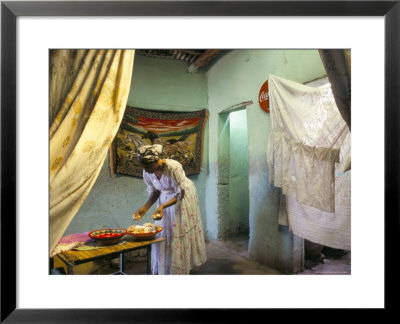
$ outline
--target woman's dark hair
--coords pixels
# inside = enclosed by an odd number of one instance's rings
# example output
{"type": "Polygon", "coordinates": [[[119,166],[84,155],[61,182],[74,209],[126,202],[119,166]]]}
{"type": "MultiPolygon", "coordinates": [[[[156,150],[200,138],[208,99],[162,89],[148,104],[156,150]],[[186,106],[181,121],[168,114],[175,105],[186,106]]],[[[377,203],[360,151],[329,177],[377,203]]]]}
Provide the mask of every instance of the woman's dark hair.
{"type": "Polygon", "coordinates": [[[139,154],[136,155],[138,163],[143,165],[146,166],[150,165],[157,162],[158,160],[159,159],[148,161],[150,160],[144,159],[143,160],[143,156],[139,154]]]}

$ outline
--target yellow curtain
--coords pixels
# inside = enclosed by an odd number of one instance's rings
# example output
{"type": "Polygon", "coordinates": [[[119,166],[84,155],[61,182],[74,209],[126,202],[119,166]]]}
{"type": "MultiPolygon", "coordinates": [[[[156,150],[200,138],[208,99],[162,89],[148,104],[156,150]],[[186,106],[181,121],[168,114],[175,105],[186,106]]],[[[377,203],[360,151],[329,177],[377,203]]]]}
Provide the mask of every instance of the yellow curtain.
{"type": "Polygon", "coordinates": [[[134,50],[51,50],[50,55],[50,82],[49,115],[50,128],[49,135],[50,142],[49,163],[50,233],[50,255],[90,191],[100,171],[106,157],[107,152],[120,125],[125,109],[129,93],[134,59],[134,50]]]}

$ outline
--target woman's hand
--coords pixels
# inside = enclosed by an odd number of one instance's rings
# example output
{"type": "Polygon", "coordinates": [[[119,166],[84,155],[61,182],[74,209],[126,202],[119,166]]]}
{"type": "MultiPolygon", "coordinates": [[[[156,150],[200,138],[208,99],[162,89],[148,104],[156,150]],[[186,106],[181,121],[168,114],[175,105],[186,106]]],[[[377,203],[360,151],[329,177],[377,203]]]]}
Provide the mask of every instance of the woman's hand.
{"type": "Polygon", "coordinates": [[[144,215],[147,211],[148,210],[144,207],[142,207],[136,211],[132,216],[133,219],[139,221],[144,215]]]}
{"type": "Polygon", "coordinates": [[[163,206],[159,206],[153,214],[152,217],[155,220],[161,220],[163,216],[163,208],[164,208],[163,206]]]}

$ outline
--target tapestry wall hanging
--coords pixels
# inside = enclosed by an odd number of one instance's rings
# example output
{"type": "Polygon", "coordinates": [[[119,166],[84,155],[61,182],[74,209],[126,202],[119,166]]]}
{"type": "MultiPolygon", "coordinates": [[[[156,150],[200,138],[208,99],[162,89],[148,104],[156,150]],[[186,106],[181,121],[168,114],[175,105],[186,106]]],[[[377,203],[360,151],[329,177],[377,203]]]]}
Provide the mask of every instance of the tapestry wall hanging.
{"type": "Polygon", "coordinates": [[[136,150],[140,145],[159,144],[163,145],[164,157],[180,161],[187,176],[200,173],[202,161],[202,156],[205,126],[208,118],[208,113],[206,109],[200,111],[190,112],[164,112],[140,109],[127,106],[125,112],[121,125],[113,142],[110,159],[112,172],[120,174],[133,176],[142,177],[142,171],[136,158],[136,150]]]}

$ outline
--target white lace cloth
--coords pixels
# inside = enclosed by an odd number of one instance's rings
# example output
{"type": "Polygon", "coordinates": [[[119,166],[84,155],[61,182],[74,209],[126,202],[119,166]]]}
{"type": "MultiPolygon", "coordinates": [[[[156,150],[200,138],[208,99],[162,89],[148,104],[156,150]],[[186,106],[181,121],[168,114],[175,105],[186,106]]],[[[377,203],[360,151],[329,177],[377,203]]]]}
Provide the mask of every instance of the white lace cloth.
{"type": "Polygon", "coordinates": [[[313,207],[329,213],[335,212],[335,163],[340,162],[341,155],[340,151],[342,144],[349,138],[350,133],[336,106],[332,92],[330,88],[316,88],[300,84],[296,82],[285,79],[269,74],[270,113],[271,127],[268,139],[267,154],[267,160],[269,167],[269,178],[271,183],[282,188],[283,194],[295,199],[301,204],[313,207]]]}
{"type": "Polygon", "coordinates": [[[327,213],[312,207],[306,206],[299,203],[292,197],[282,195],[278,223],[282,225],[288,225],[290,230],[296,235],[313,242],[326,246],[338,249],[351,250],[351,171],[337,174],[336,178],[335,195],[335,213],[327,213]]]}
{"type": "Polygon", "coordinates": [[[164,209],[163,218],[155,223],[161,225],[165,229],[157,236],[163,236],[167,239],[159,244],[153,245],[151,259],[153,274],[188,274],[192,268],[200,265],[206,261],[206,254],[204,236],[196,187],[192,181],[186,176],[181,164],[173,159],[166,159],[166,164],[162,175],[159,180],[156,175],[143,171],[143,177],[144,181],[147,185],[147,191],[150,193],[158,189],[161,193],[158,201],[158,205],[163,204],[179,194],[178,202],[174,205],[164,209]],[[184,190],[184,196],[181,200],[181,191],[184,190]]]}

